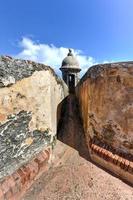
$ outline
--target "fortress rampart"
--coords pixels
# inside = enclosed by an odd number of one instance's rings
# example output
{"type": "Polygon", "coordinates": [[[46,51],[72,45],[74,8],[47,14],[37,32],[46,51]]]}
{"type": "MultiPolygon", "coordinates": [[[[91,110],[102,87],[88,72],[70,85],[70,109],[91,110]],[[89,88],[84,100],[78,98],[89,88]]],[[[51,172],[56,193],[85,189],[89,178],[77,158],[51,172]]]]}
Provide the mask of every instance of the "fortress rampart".
{"type": "Polygon", "coordinates": [[[91,67],[83,77],[77,87],[76,91],[79,102],[87,144],[92,160],[103,166],[119,176],[133,183],[133,62],[128,62],[124,63],[119,63],[98,65],[91,67]]]}

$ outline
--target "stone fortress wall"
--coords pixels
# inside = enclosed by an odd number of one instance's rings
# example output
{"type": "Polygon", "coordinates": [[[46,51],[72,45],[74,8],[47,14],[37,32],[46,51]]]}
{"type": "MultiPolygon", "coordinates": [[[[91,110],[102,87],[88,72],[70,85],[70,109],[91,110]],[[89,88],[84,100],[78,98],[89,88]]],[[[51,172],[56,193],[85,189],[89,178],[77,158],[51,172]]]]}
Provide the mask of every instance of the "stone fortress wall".
{"type": "Polygon", "coordinates": [[[29,160],[43,148],[43,149],[53,145],[55,140],[56,135],[57,119],[57,106],[66,96],[68,94],[67,87],[63,81],[59,78],[57,76],[51,68],[42,64],[37,63],[33,62],[1,56],[0,59],[0,179],[6,175],[11,173],[25,162],[29,160]]]}
{"type": "Polygon", "coordinates": [[[87,144],[92,160],[116,174],[120,177],[132,183],[133,183],[133,62],[128,62],[124,63],[119,63],[98,65],[91,67],[83,77],[80,81],[76,89],[76,91],[79,102],[87,144]]]}

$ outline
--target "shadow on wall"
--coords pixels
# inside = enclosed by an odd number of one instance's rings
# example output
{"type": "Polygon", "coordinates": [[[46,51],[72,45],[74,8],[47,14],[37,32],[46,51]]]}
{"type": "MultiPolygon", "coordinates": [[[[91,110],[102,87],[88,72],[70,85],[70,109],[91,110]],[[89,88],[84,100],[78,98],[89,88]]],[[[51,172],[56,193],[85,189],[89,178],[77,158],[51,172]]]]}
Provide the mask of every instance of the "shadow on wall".
{"type": "Polygon", "coordinates": [[[57,111],[57,120],[58,124],[57,131],[57,139],[75,149],[79,152],[80,156],[86,159],[86,160],[90,160],[89,153],[87,146],[85,142],[84,130],[83,129],[82,121],[80,117],[79,111],[79,107],[77,99],[75,95],[73,94],[71,94],[65,98],[58,106],[57,111]]]}

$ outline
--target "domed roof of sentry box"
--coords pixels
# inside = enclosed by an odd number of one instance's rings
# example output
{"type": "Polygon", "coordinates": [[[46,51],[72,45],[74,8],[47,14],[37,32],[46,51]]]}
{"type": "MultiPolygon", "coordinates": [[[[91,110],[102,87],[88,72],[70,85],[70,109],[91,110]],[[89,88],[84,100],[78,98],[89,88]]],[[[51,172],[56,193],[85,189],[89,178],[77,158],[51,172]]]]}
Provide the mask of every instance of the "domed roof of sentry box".
{"type": "Polygon", "coordinates": [[[61,68],[59,69],[76,69],[80,70],[80,68],[79,63],[77,59],[73,54],[71,49],[69,49],[69,54],[68,52],[67,58],[66,56],[62,62],[61,68]]]}

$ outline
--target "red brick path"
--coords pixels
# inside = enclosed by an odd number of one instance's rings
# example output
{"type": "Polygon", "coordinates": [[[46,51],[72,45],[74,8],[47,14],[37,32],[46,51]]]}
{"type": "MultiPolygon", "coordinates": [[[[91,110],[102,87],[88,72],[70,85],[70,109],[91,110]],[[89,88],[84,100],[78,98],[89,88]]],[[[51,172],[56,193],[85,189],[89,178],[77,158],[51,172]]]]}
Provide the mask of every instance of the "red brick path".
{"type": "Polygon", "coordinates": [[[1,182],[0,183],[0,200],[18,200],[24,195],[28,188],[32,185],[35,180],[41,176],[41,174],[47,171],[49,167],[48,162],[51,152],[50,148],[47,148],[49,149],[43,151],[36,155],[34,159],[33,159],[27,164],[26,164],[20,168],[14,173],[11,175],[7,177],[1,182]]]}

